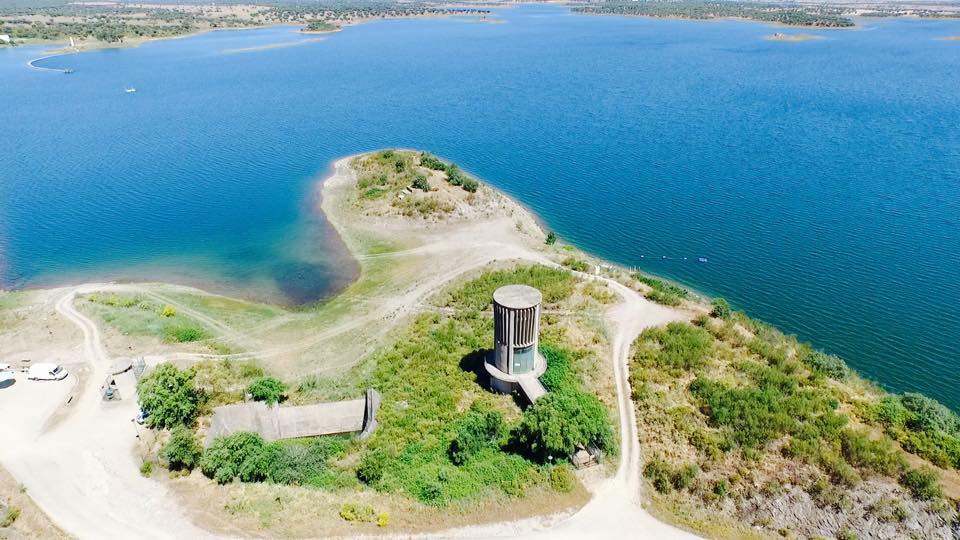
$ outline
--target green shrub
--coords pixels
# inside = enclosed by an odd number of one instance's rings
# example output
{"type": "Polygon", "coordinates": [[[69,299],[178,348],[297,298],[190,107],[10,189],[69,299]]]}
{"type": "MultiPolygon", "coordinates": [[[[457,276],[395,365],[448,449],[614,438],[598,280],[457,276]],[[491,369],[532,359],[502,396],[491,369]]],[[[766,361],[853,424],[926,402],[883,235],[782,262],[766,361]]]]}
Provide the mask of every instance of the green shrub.
{"type": "Polygon", "coordinates": [[[420,155],[420,162],[423,166],[433,170],[442,171],[446,171],[446,165],[441,161],[434,156],[423,151],[420,155]]]}
{"type": "Polygon", "coordinates": [[[553,245],[557,242],[557,237],[555,233],[551,231],[547,235],[545,240],[545,244],[548,245],[553,245]]]}
{"type": "Polygon", "coordinates": [[[228,483],[237,478],[244,482],[261,481],[267,478],[267,457],[266,444],[260,435],[248,432],[239,432],[230,435],[216,438],[211,445],[203,454],[200,460],[200,468],[204,474],[222,484],[228,483]]]}
{"type": "Polygon", "coordinates": [[[856,467],[870,470],[877,473],[889,476],[896,476],[905,466],[905,462],[901,454],[894,449],[892,442],[888,439],[872,440],[864,432],[845,429],[840,433],[841,451],[844,457],[849,464],[856,467]]]}
{"type": "Polygon", "coordinates": [[[206,330],[201,327],[185,323],[174,323],[164,327],[163,332],[164,341],[175,343],[183,343],[199,341],[210,337],[206,330]]]}
{"type": "Polygon", "coordinates": [[[377,526],[381,528],[387,527],[389,524],[389,514],[386,512],[381,512],[377,514],[377,526]]]}
{"type": "Polygon", "coordinates": [[[362,505],[348,501],[341,506],[339,513],[342,518],[347,521],[354,522],[369,523],[374,522],[377,518],[377,514],[371,505],[362,505]]]}
{"type": "Polygon", "coordinates": [[[167,318],[176,316],[177,313],[175,307],[168,305],[164,305],[161,309],[159,313],[161,316],[167,318]]]}
{"type": "Polygon", "coordinates": [[[417,174],[414,179],[412,185],[413,189],[419,189],[425,192],[428,192],[432,189],[427,179],[427,177],[421,174],[417,174]]]}
{"type": "Polygon", "coordinates": [[[689,292],[683,288],[636,272],[633,276],[636,280],[648,286],[651,290],[645,294],[646,298],[657,303],[670,306],[676,306],[681,304],[683,300],[689,296],[689,292]]]}
{"type": "Polygon", "coordinates": [[[471,193],[475,193],[479,187],[479,183],[475,180],[469,177],[465,177],[462,182],[462,188],[466,191],[471,193]]]}
{"type": "Polygon", "coordinates": [[[713,494],[719,498],[723,499],[728,495],[730,489],[729,482],[726,478],[721,478],[715,482],[713,490],[713,494]]]}
{"type": "Polygon", "coordinates": [[[266,479],[276,483],[290,485],[309,486],[318,488],[347,487],[357,484],[348,474],[337,469],[330,462],[344,455],[347,442],[346,437],[326,436],[308,439],[279,441],[268,444],[264,450],[268,458],[264,463],[266,479]]]}
{"type": "Polygon", "coordinates": [[[711,314],[715,317],[723,319],[729,318],[731,314],[731,309],[729,303],[723,298],[719,298],[719,297],[712,300],[711,304],[712,308],[711,314]]]}
{"type": "Polygon", "coordinates": [[[900,400],[899,396],[889,395],[884,397],[871,407],[868,413],[872,420],[878,422],[887,428],[894,429],[901,429],[905,427],[909,413],[900,400]]]}
{"type": "Polygon", "coordinates": [[[812,351],[803,357],[803,361],[814,371],[836,380],[845,380],[849,375],[849,369],[845,362],[837,356],[833,355],[829,355],[820,351],[812,351]]]}
{"type": "Polygon", "coordinates": [[[375,485],[382,479],[388,464],[388,459],[386,455],[383,451],[378,449],[367,453],[362,457],[356,473],[359,480],[369,485],[375,485]]]}
{"type": "Polygon", "coordinates": [[[667,370],[671,375],[677,376],[684,372],[697,370],[705,366],[714,348],[714,338],[704,329],[680,322],[673,322],[662,328],[650,328],[641,333],[633,358],[634,362],[644,367],[654,367],[667,370]]]}
{"type": "Polygon", "coordinates": [[[161,450],[160,454],[168,464],[168,468],[172,470],[192,470],[199,460],[202,453],[202,448],[196,439],[192,431],[183,426],[177,426],[173,430],[170,438],[161,450]]]}
{"type": "Polygon", "coordinates": [[[590,268],[589,264],[585,261],[581,259],[574,257],[567,257],[560,263],[564,266],[569,268],[574,271],[581,272],[587,272],[590,268]]]}
{"type": "Polygon", "coordinates": [[[139,470],[141,475],[145,477],[149,477],[152,476],[153,468],[153,461],[144,461],[141,465],[139,470]]]}
{"type": "Polygon", "coordinates": [[[287,385],[278,379],[271,377],[262,377],[255,380],[248,386],[247,391],[256,401],[264,401],[269,405],[273,405],[283,400],[287,389],[287,385]]]}
{"type": "Polygon", "coordinates": [[[9,506],[6,511],[5,515],[0,522],[0,528],[6,528],[12,526],[17,520],[21,514],[21,508],[14,506],[9,506]]]}
{"type": "Polygon", "coordinates": [[[138,397],[142,409],[147,413],[146,423],[150,428],[169,429],[179,425],[191,425],[195,419],[203,395],[194,385],[194,372],[190,370],[178,370],[173,364],[163,363],[143,377],[137,384],[138,397]]]}
{"type": "Polygon", "coordinates": [[[552,489],[561,493],[568,493],[572,491],[575,484],[574,476],[569,465],[565,464],[560,464],[550,468],[549,478],[549,482],[552,489]]]}
{"type": "Polygon", "coordinates": [[[611,448],[613,440],[613,433],[606,409],[595,396],[580,391],[567,391],[565,392],[551,392],[537,400],[525,411],[515,434],[519,442],[529,449],[533,457],[543,460],[551,456],[556,458],[571,456],[579,446],[593,445],[601,449],[611,448]]]}
{"type": "Polygon", "coordinates": [[[914,497],[923,500],[929,500],[942,498],[943,494],[937,473],[929,468],[925,467],[918,469],[910,469],[904,472],[900,479],[900,483],[911,492],[914,497]]]}
{"type": "Polygon", "coordinates": [[[447,179],[448,183],[454,186],[462,186],[467,179],[466,175],[462,173],[456,164],[451,164],[446,167],[447,179]]]}
{"type": "Polygon", "coordinates": [[[503,420],[502,414],[497,411],[473,408],[467,414],[456,421],[454,427],[456,434],[450,444],[449,451],[451,460],[454,464],[461,465],[485,449],[498,449],[501,440],[507,435],[507,428],[503,420]]]}
{"type": "Polygon", "coordinates": [[[700,471],[696,465],[688,464],[688,465],[681,467],[673,472],[671,480],[673,487],[678,490],[687,490],[693,483],[700,471]]]}
{"type": "Polygon", "coordinates": [[[673,489],[672,474],[672,469],[663,459],[657,456],[647,462],[644,467],[643,471],[644,477],[648,479],[659,493],[668,493],[673,489]]]}
{"type": "Polygon", "coordinates": [[[580,383],[576,372],[573,366],[573,359],[571,353],[564,349],[548,343],[541,343],[540,351],[547,363],[547,369],[539,379],[549,391],[556,392],[579,389],[580,383]]]}
{"type": "Polygon", "coordinates": [[[912,393],[905,393],[900,398],[903,405],[911,414],[907,421],[908,427],[916,431],[942,431],[953,436],[960,436],[960,418],[949,409],[935,400],[920,394],[912,393]]]}

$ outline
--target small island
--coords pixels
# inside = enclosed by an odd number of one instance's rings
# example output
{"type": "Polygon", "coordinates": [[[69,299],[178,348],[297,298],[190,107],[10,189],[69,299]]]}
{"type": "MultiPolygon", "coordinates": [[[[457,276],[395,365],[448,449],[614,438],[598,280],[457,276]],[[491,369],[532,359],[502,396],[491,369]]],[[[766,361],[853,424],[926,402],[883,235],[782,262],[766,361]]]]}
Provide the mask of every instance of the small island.
{"type": "Polygon", "coordinates": [[[801,42],[826,39],[822,36],[813,34],[789,34],[778,32],[773,34],[767,35],[763,38],[769,41],[794,42],[801,42]]]}

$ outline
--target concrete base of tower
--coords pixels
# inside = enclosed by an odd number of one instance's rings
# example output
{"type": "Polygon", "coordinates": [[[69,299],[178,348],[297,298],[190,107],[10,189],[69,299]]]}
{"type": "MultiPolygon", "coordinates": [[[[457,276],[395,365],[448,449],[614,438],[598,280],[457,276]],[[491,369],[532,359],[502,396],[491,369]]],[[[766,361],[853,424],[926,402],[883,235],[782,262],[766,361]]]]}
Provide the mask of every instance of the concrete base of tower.
{"type": "Polygon", "coordinates": [[[507,374],[496,367],[492,352],[483,364],[490,377],[490,384],[493,391],[501,393],[511,393],[518,392],[524,394],[531,403],[544,394],[546,390],[539,381],[539,377],[546,371],[547,364],[545,359],[537,352],[534,362],[534,370],[521,374],[507,374]]]}

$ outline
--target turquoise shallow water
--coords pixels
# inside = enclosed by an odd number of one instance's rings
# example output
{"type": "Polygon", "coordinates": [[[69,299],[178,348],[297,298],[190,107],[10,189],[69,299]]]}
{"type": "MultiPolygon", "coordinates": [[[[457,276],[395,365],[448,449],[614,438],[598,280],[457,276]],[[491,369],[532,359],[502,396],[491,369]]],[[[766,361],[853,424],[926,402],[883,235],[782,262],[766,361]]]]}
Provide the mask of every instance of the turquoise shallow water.
{"type": "Polygon", "coordinates": [[[560,8],[527,6],[500,12],[506,24],[481,24],[467,20],[385,21],[361,25],[310,43],[287,28],[217,32],[191,38],[44,60],[37,65],[75,69],[71,76],[26,68],[38,49],[0,50],[0,126],[0,282],[10,288],[92,279],[171,279],[225,291],[301,303],[321,299],[348,283],[356,269],[314,209],[313,183],[336,157],[386,146],[426,148],[461,164],[529,205],[563,238],[606,258],[678,280],[706,293],[726,296],[737,306],[845,358],[862,373],[896,390],[920,390],[960,409],[960,279],[960,43],[933,39],[960,33],[958,21],[866,21],[858,31],[817,31],[825,40],[785,44],[761,39],[778,29],[743,22],[693,22],[574,16],[560,8]],[[248,48],[279,43],[295,45],[252,52],[248,48]]]}

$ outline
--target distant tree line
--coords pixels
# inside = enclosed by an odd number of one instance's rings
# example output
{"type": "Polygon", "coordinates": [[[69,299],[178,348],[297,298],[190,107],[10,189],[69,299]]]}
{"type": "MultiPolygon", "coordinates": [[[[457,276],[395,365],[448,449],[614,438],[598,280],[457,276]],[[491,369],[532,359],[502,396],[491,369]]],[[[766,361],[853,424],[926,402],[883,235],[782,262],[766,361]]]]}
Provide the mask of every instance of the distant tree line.
{"type": "Polygon", "coordinates": [[[850,27],[855,25],[851,19],[843,15],[844,8],[829,6],[807,6],[730,1],[676,0],[643,0],[635,2],[612,1],[574,7],[573,12],[586,14],[627,15],[668,18],[673,17],[702,20],[731,17],[798,26],[825,27],[850,27]]]}

